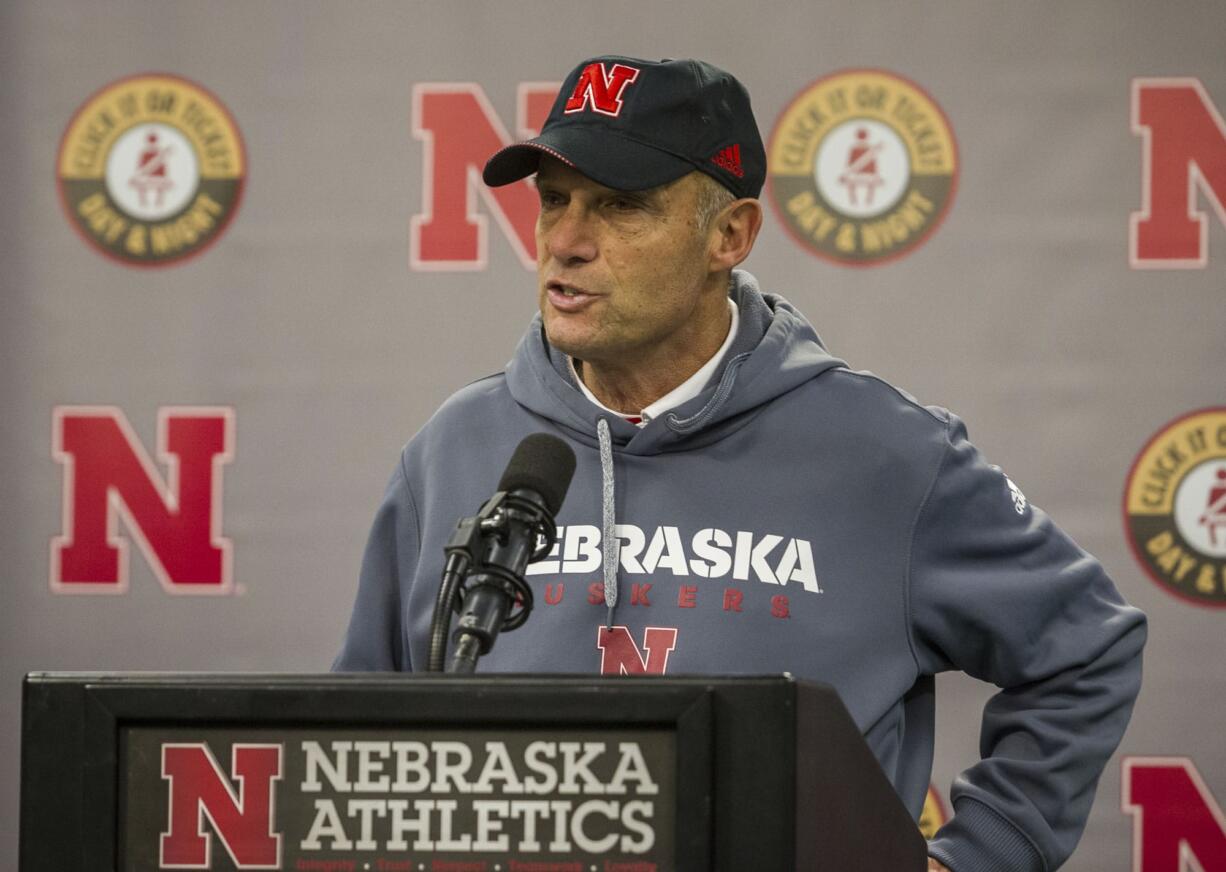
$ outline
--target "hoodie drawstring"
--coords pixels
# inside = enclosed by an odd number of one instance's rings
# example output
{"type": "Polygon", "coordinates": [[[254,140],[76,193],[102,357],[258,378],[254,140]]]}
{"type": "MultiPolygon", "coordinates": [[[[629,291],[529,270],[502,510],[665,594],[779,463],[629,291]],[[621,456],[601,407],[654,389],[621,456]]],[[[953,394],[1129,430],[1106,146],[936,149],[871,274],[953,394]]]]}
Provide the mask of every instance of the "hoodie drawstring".
{"type": "MultiPolygon", "coordinates": [[[[606,629],[612,629],[614,612],[618,600],[618,573],[621,543],[616,531],[614,475],[611,434],[607,419],[601,416],[597,421],[602,479],[602,544],[604,597],[607,607],[606,629]]],[[[746,352],[732,358],[725,368],[714,394],[709,402],[693,416],[683,419],[671,412],[666,415],[666,425],[675,432],[684,433],[701,428],[716,414],[731,394],[739,369],[752,354],[746,352]]]]}
{"type": "Polygon", "coordinates": [[[604,596],[607,607],[607,628],[611,629],[613,625],[613,614],[618,598],[618,573],[620,541],[616,533],[615,516],[614,474],[611,436],[607,420],[602,417],[597,422],[597,431],[599,442],[602,478],[602,535],[604,596]]]}

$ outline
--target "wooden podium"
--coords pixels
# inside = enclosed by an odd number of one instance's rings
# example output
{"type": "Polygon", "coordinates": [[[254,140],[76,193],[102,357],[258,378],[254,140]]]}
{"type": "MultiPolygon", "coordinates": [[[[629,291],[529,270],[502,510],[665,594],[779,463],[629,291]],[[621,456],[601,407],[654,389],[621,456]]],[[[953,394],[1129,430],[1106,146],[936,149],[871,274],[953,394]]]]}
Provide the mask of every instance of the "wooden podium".
{"type": "Polygon", "coordinates": [[[336,872],[792,872],[799,870],[919,872],[925,867],[925,843],[832,688],[787,677],[644,677],[381,675],[193,675],[48,673],[27,675],[23,697],[20,856],[21,870],[279,869],[336,872]]]}

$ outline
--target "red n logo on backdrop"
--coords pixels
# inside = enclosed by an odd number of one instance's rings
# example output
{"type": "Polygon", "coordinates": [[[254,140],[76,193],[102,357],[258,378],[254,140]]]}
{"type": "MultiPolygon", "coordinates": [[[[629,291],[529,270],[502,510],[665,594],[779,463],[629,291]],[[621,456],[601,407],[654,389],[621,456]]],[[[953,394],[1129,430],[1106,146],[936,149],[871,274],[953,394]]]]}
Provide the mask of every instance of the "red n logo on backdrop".
{"type": "Polygon", "coordinates": [[[136,540],[155,575],[168,592],[214,594],[229,593],[232,587],[231,541],[222,537],[222,466],[233,458],[234,416],[232,409],[207,407],[162,407],[158,414],[157,455],[168,471],[165,483],[121,410],[115,407],[57,407],[53,414],[53,457],[64,466],[63,532],[51,541],[51,587],[58,592],[118,593],[128,589],[128,543],[118,536],[117,519],[122,516],[127,532],[136,540]]]}
{"type": "Polygon", "coordinates": [[[522,83],[518,89],[518,137],[511,137],[480,86],[473,83],[435,83],[418,85],[413,88],[412,135],[423,142],[423,211],[410,220],[410,267],[415,270],[482,270],[488,263],[488,221],[478,210],[478,201],[484,201],[525,268],[535,268],[535,225],[539,199],[527,180],[491,189],[481,182],[481,171],[487,159],[502,147],[537,134],[543,124],[558,89],[557,83],[522,83]]]}
{"type": "Polygon", "coordinates": [[[1133,268],[1204,268],[1208,261],[1208,223],[1205,214],[1198,209],[1198,190],[1212,203],[1221,222],[1226,228],[1226,124],[1199,80],[1188,78],[1135,79],[1132,84],[1132,131],[1143,138],[1142,210],[1131,215],[1130,260],[1133,268]]]}
{"type": "Polygon", "coordinates": [[[1124,759],[1122,783],[1122,810],[1133,816],[1134,837],[1133,872],[1226,872],[1226,819],[1193,763],[1188,758],[1150,758],[1133,757],[1124,759]]]}
{"type": "Polygon", "coordinates": [[[616,626],[610,629],[601,626],[598,631],[597,647],[602,651],[601,674],[665,674],[670,653],[675,649],[678,632],[676,628],[650,627],[645,629],[643,650],[639,649],[626,626],[616,626]]]}
{"type": "Polygon", "coordinates": [[[242,869],[275,869],[281,867],[281,835],[275,833],[273,783],[282,778],[282,749],[280,745],[234,744],[232,751],[231,775],[239,784],[237,795],[206,744],[165,744],[162,748],[162,778],[170,781],[168,817],[169,830],[161,835],[159,866],[163,868],[212,868],[212,838],[205,825],[206,816],[236,867],[242,869]]]}

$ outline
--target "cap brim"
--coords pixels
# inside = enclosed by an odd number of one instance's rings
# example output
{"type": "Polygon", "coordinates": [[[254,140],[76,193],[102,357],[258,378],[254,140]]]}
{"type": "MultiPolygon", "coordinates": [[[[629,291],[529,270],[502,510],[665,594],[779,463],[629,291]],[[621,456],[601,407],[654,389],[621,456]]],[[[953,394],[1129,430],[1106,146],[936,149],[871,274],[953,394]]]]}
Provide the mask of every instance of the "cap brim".
{"type": "Polygon", "coordinates": [[[618,190],[646,190],[674,180],[696,169],[690,162],[657,148],[624,137],[606,128],[599,130],[577,126],[566,126],[552,129],[533,139],[502,148],[489,159],[483,171],[483,180],[491,187],[501,186],[524,178],[536,172],[542,155],[550,155],[602,185],[618,190]]]}

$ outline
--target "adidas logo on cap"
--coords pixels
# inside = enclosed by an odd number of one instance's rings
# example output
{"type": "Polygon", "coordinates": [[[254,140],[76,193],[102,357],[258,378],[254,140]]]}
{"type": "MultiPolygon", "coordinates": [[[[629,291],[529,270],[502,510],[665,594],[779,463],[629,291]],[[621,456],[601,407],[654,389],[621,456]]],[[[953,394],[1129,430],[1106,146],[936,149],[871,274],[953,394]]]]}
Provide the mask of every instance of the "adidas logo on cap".
{"type": "Polygon", "coordinates": [[[744,178],[745,174],[741,163],[740,150],[740,144],[735,144],[723,149],[711,158],[712,162],[739,178],[744,178]]]}

